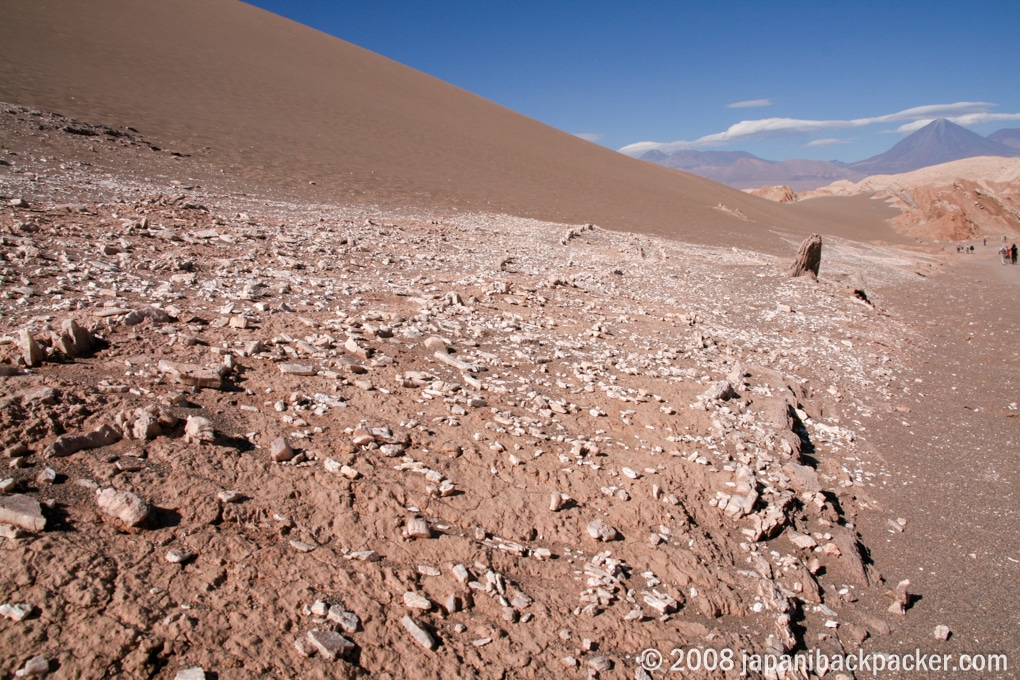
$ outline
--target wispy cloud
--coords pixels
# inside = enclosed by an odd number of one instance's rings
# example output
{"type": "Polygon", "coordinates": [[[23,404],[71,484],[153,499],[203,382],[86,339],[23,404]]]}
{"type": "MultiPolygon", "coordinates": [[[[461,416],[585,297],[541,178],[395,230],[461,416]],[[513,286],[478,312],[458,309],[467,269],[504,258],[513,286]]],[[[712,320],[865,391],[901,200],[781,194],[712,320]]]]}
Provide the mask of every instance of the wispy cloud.
{"type": "Polygon", "coordinates": [[[735,109],[740,108],[754,108],[767,107],[773,105],[773,100],[769,99],[756,99],[752,100],[748,100],[735,102],[727,105],[727,108],[735,109]]]}
{"type": "Polygon", "coordinates": [[[573,135],[584,140],[592,142],[596,142],[602,139],[604,135],[601,133],[594,133],[583,132],[579,133],[573,133],[573,135]]]}
{"type": "Polygon", "coordinates": [[[807,147],[820,147],[843,144],[849,144],[853,141],[843,138],[826,138],[822,139],[818,139],[810,141],[803,146],[807,147]]]}
{"type": "Polygon", "coordinates": [[[877,124],[906,123],[898,129],[905,132],[911,124],[919,127],[934,119],[944,117],[964,125],[995,120],[1020,120],[1020,114],[995,114],[988,111],[994,104],[986,102],[957,102],[950,104],[941,104],[920,106],[885,115],[853,119],[818,120],[787,118],[770,118],[742,121],[730,126],[727,130],[690,141],[660,142],[639,142],[622,147],[619,151],[632,156],[639,156],[653,149],[668,153],[673,151],[703,147],[721,146],[750,139],[791,137],[816,134],[831,130],[859,128],[877,124]]]}
{"type": "MultiPolygon", "coordinates": [[[[976,125],[982,123],[1020,120],[1020,113],[1013,114],[980,112],[976,113],[957,116],[949,116],[945,119],[962,126],[976,125]]],[[[923,118],[900,126],[893,130],[886,131],[884,132],[907,134],[914,132],[933,122],[936,118],[923,118]]]]}

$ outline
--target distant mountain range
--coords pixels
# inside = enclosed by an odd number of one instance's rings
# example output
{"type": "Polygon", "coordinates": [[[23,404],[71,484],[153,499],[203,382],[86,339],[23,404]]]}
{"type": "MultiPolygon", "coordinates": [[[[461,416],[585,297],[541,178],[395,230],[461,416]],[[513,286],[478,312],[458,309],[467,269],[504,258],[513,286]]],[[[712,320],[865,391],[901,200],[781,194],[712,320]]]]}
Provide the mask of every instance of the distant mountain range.
{"type": "Polygon", "coordinates": [[[797,159],[785,161],[768,161],[744,152],[729,152],[684,150],[667,154],[653,149],[639,158],[661,165],[705,177],[740,189],[757,188],[766,185],[786,185],[797,191],[805,191],[825,186],[839,180],[859,181],[870,175],[903,173],[938,164],[978,156],[1020,156],[1020,128],[1004,129],[983,137],[945,119],[938,119],[905,138],[884,153],[850,164],[838,162],[797,159]]]}

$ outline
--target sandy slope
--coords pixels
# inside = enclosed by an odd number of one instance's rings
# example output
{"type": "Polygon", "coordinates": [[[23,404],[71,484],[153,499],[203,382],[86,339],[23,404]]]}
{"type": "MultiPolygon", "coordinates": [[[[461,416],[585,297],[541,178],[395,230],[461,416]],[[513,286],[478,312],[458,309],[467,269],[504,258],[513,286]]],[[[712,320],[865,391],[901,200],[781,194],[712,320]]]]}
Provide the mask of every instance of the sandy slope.
{"type": "MultiPolygon", "coordinates": [[[[0,98],[112,125],[132,125],[143,133],[158,134],[171,149],[204,156],[231,175],[295,195],[396,205],[458,206],[635,231],[674,235],[719,245],[755,240],[773,251],[783,245],[770,231],[777,226],[792,233],[809,233],[818,227],[775,205],[706,180],[629,158],[553,129],[387,59],[244,4],[225,0],[182,0],[143,4],[126,0],[21,2],[8,0],[0,28],[0,98]]],[[[880,239],[885,225],[866,223],[880,239]]]]}

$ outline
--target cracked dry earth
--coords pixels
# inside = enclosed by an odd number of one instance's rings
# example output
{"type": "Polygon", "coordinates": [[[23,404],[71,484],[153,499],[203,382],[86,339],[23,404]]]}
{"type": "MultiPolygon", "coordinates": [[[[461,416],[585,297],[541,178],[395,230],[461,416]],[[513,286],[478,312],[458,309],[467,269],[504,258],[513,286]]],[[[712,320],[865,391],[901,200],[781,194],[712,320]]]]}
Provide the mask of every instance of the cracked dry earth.
{"type": "MultiPolygon", "coordinates": [[[[5,451],[0,579],[0,675],[8,677],[38,655],[61,677],[186,677],[178,671],[198,667],[217,677],[643,677],[635,658],[644,648],[706,647],[777,653],[803,646],[847,654],[897,627],[896,607],[856,528],[861,516],[903,527],[876,507],[869,493],[891,476],[863,433],[874,417],[893,413],[910,327],[885,311],[880,291],[940,267],[934,258],[828,239],[820,281],[787,278],[774,256],[505,216],[288,203],[176,179],[113,173],[32,150],[16,132],[42,120],[59,137],[59,120],[10,106],[2,113],[9,140],[0,173],[0,443],[5,451]],[[863,274],[871,302],[852,294],[863,274]]],[[[96,142],[81,134],[64,133],[68,158],[96,142]]]]}

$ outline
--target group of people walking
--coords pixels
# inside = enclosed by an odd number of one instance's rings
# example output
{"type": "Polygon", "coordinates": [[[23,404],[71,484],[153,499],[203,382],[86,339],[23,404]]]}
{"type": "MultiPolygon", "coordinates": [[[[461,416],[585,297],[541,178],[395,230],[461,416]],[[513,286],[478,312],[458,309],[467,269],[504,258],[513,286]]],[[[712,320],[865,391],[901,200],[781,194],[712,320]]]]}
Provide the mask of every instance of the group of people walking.
{"type": "MultiPolygon", "coordinates": [[[[1007,239],[1005,235],[1001,237],[1001,244],[999,250],[1000,259],[1002,264],[1007,264],[1016,265],[1018,260],[1018,248],[1017,244],[1007,245],[1007,239]]],[[[973,253],[975,250],[974,246],[969,244],[966,245],[959,241],[956,246],[957,253],[973,253]]],[[[984,236],[983,241],[984,246],[988,246],[988,238],[984,236]]]]}

